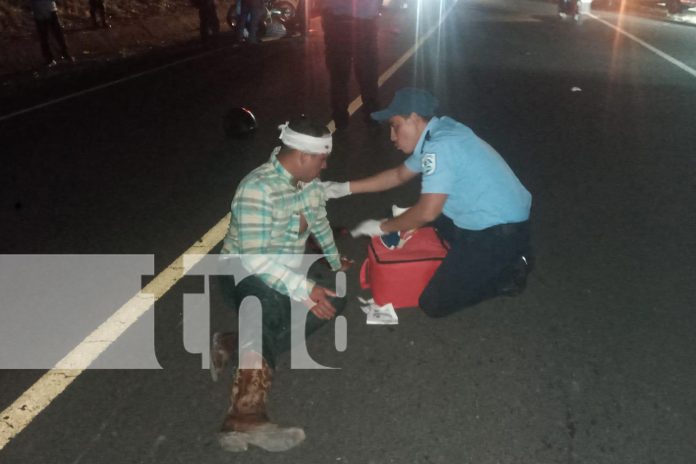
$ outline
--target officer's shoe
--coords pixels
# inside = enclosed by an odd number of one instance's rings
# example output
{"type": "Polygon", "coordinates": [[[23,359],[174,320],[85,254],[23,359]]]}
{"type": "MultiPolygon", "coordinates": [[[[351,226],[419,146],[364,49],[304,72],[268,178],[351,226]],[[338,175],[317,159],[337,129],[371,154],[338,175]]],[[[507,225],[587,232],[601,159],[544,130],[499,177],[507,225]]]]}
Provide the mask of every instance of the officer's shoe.
{"type": "Polygon", "coordinates": [[[503,271],[497,287],[497,294],[504,296],[516,296],[522,293],[526,289],[527,275],[531,272],[532,266],[531,260],[527,257],[523,255],[518,258],[515,262],[503,271]]]}

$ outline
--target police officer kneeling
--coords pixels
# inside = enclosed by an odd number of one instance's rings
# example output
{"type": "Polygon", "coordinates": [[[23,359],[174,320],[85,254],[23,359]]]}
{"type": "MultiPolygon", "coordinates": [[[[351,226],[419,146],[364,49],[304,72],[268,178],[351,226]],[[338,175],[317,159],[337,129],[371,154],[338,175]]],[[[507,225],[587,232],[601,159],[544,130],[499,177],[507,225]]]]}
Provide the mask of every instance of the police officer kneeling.
{"type": "Polygon", "coordinates": [[[499,154],[468,127],[448,117],[434,117],[437,100],[429,93],[421,89],[405,88],[398,91],[388,107],[371,115],[377,121],[389,121],[391,138],[397,148],[409,156],[403,164],[370,177],[350,182],[323,182],[327,198],[337,198],[356,193],[379,192],[400,186],[418,175],[422,175],[421,195],[417,203],[402,215],[388,220],[366,220],[352,231],[353,235],[376,236],[391,232],[408,230],[431,224],[450,245],[451,249],[419,298],[419,305],[430,317],[440,317],[497,295],[514,295],[523,291],[529,266],[527,259],[530,238],[529,219],[531,196],[499,154]]]}

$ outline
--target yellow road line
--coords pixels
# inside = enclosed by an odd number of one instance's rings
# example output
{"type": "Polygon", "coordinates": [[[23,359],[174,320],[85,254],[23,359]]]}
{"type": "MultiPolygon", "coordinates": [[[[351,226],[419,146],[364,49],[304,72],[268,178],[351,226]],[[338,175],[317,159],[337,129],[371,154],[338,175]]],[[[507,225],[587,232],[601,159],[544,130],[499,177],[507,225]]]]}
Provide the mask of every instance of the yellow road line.
{"type": "Polygon", "coordinates": [[[155,301],[168,292],[186,272],[183,265],[184,256],[188,254],[187,264],[189,269],[196,264],[219,243],[226,231],[230,216],[229,213],[173,262],[89,335],[84,340],[47,372],[0,414],[0,451],[13,438],[28,426],[30,422],[56,398],[85,370],[76,366],[88,366],[145,313],[151,308],[155,301]]]}

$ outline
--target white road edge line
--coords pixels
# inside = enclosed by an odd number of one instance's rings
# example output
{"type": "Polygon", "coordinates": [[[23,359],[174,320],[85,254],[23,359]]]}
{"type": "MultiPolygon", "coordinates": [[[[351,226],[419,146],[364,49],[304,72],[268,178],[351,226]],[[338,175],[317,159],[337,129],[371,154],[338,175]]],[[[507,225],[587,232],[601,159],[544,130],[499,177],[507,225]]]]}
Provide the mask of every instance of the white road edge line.
{"type": "Polygon", "coordinates": [[[106,88],[134,79],[150,74],[158,72],[164,69],[182,64],[186,62],[195,60],[214,53],[234,47],[230,46],[220,48],[202,53],[179,60],[157,67],[135,74],[131,75],[86,89],[76,92],[30,107],[0,116],[0,122],[49,106],[74,98],[106,88]]]}
{"type": "Polygon", "coordinates": [[[589,16],[610,28],[629,38],[677,67],[688,73],[694,77],[696,77],[696,70],[668,54],[662,51],[630,33],[589,12],[589,16]]]}
{"type": "MultiPolygon", "coordinates": [[[[188,270],[193,267],[223,239],[230,219],[230,212],[215,225],[147,285],[90,334],[76,347],[21,395],[9,406],[0,413],[0,451],[21,432],[73,382],[84,370],[73,367],[89,365],[146,312],[150,309],[156,300],[160,298],[175,285],[187,271],[184,267],[184,256],[189,255],[186,262],[188,270]]],[[[440,20],[388,69],[381,75],[378,82],[380,87],[394,74],[441,25],[454,7],[455,2],[441,15],[440,20]]],[[[362,101],[359,96],[348,106],[351,115],[361,107],[362,101]]],[[[190,58],[158,68],[162,69],[192,59],[190,58]]],[[[336,128],[333,120],[327,126],[332,131],[336,128]]],[[[104,86],[113,85],[119,81],[115,81],[104,86]]],[[[95,90],[93,87],[83,93],[95,90]]],[[[151,70],[145,73],[155,72],[151,70]]]]}

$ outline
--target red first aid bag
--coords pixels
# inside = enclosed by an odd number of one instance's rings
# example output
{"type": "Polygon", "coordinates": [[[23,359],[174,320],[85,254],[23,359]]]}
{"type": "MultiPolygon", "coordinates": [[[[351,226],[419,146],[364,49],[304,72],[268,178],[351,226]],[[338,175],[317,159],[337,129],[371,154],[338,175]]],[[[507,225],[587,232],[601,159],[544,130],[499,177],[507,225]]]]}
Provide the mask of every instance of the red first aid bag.
{"type": "Polygon", "coordinates": [[[373,237],[368,248],[368,256],[362,264],[360,274],[360,281],[362,289],[371,289],[374,301],[380,306],[390,303],[396,308],[413,307],[418,306],[418,300],[422,292],[447,253],[449,246],[440,238],[432,227],[425,227],[416,230],[402,248],[389,249],[384,245],[379,237],[373,237]]]}

